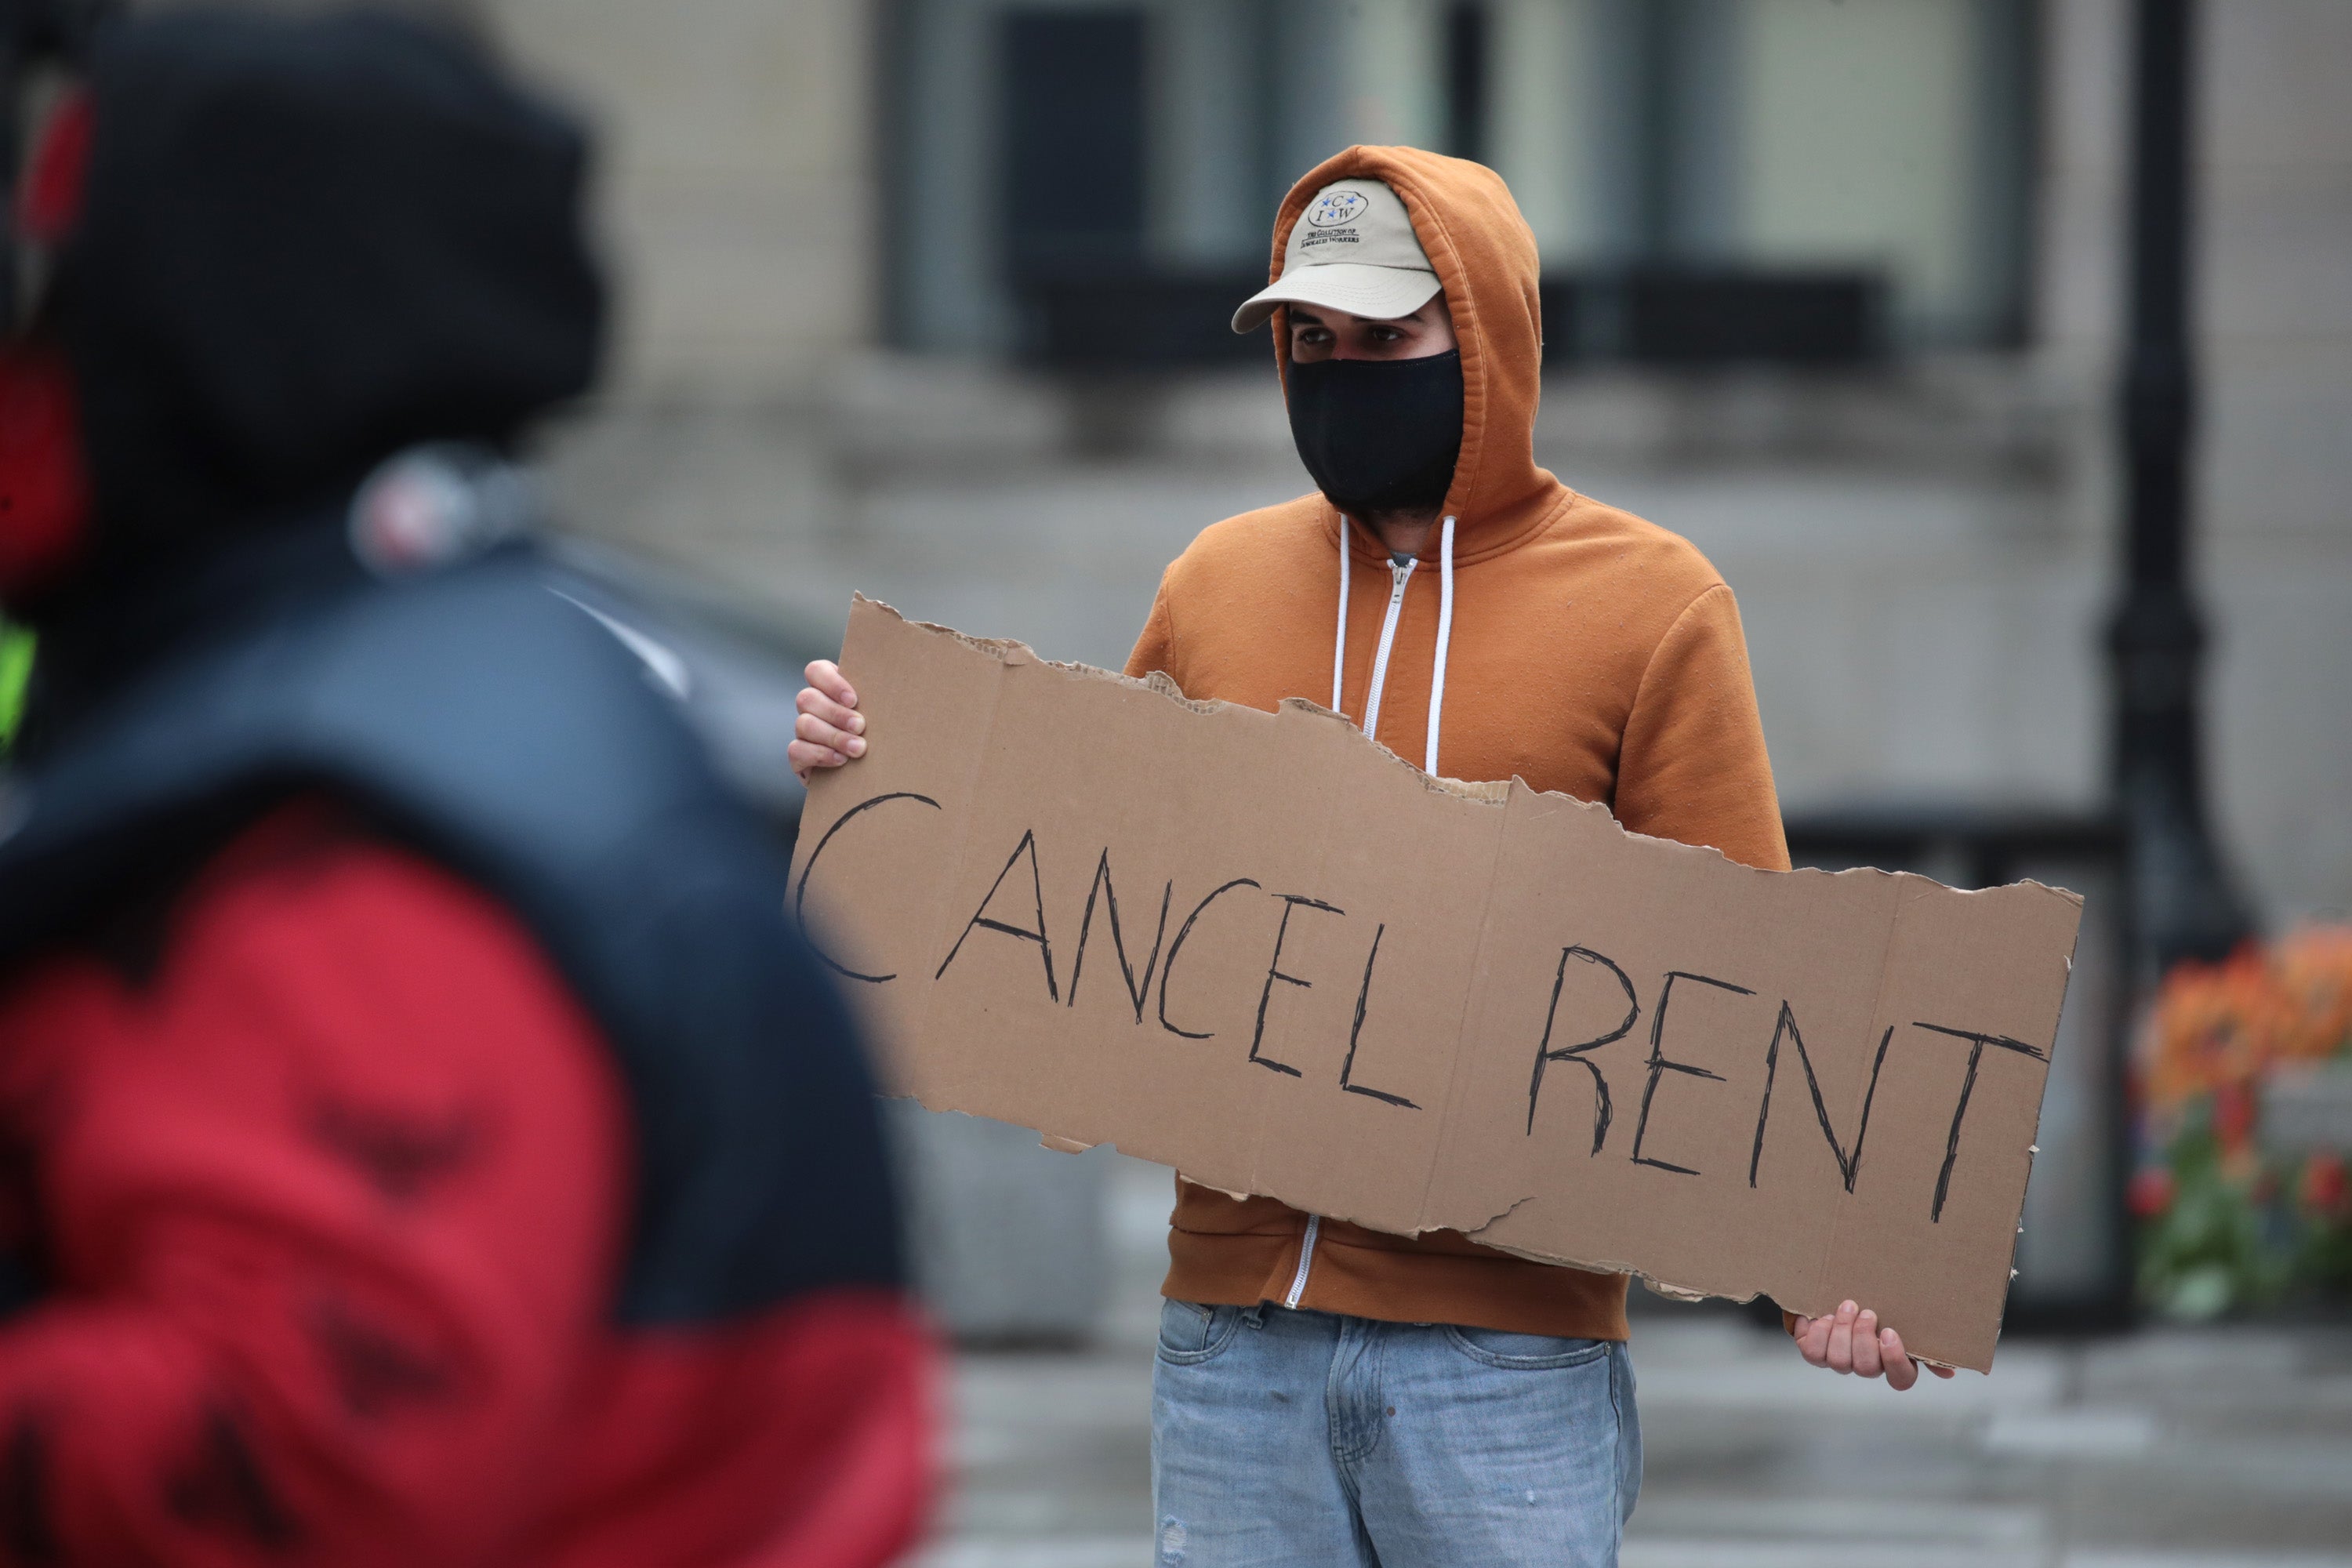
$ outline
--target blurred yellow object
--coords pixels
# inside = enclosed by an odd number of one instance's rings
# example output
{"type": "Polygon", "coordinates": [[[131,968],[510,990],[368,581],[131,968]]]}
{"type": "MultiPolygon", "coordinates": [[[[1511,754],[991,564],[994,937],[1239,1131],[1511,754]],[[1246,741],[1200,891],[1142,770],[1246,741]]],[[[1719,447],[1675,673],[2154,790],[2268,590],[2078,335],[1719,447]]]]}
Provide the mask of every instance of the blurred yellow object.
{"type": "Polygon", "coordinates": [[[26,692],[34,659],[35,637],[31,631],[0,623],[0,752],[11,743],[22,712],[26,692]]]}

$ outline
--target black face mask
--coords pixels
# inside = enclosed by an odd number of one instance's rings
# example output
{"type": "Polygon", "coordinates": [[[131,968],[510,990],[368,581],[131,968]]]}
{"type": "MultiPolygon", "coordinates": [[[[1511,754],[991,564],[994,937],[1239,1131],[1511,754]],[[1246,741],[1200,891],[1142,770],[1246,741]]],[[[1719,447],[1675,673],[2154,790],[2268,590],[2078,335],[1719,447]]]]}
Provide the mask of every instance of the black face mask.
{"type": "Polygon", "coordinates": [[[1464,383],[1460,353],[1456,351],[1409,360],[1329,360],[1288,365],[1288,415],[1297,450],[1318,488],[1342,512],[1354,517],[1430,507],[1442,503],[1450,486],[1461,446],[1464,415],[1464,383]]]}

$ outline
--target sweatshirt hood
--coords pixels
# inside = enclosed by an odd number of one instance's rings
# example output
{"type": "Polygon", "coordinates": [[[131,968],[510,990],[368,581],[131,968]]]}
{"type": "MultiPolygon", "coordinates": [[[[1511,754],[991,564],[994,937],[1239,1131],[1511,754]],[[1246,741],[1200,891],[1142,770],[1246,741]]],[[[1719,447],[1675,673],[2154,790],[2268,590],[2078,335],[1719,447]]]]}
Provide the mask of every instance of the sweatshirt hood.
{"type": "MultiPolygon", "coordinates": [[[[1565,487],[1533,461],[1533,433],[1540,390],[1542,336],[1538,288],[1540,265],[1535,238],[1501,177],[1479,163],[1408,147],[1352,145],[1308,172],[1289,190],[1275,220],[1269,281],[1280,279],[1288,234],[1315,194],[1334,181],[1353,177],[1382,180],[1400,196],[1444,292],[1463,360],[1464,442],[1443,511],[1457,520],[1454,548],[1459,564],[1470,564],[1528,539],[1569,497],[1565,487]]],[[[1287,377],[1286,321],[1277,316],[1274,336],[1277,365],[1287,377]]],[[[1379,553],[1359,542],[1369,559],[1379,553]]]]}
{"type": "Polygon", "coordinates": [[[79,393],[81,433],[94,488],[94,577],[155,572],[294,512],[332,504],[391,451],[427,439],[510,440],[531,416],[588,386],[599,354],[604,298],[580,221],[586,142],[571,120],[509,83],[476,47],[441,28],[381,13],[306,17],[188,9],[110,26],[93,52],[89,95],[93,130],[80,216],[59,258],[56,310],[79,393]]]}

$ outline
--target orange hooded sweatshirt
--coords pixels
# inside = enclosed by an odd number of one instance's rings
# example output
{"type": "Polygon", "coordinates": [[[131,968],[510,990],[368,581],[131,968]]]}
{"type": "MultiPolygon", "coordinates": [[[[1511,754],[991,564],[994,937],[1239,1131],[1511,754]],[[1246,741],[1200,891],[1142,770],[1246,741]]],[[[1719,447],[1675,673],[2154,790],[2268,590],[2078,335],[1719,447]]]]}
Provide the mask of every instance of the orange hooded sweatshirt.
{"type": "MultiPolygon", "coordinates": [[[[1656,526],[1572,491],[1532,459],[1541,355],[1537,245],[1501,179],[1484,166],[1410,148],[1351,147],[1307,174],[1288,193],[1275,221],[1272,276],[1279,277],[1289,228],[1319,188],[1350,175],[1385,180],[1401,198],[1443,285],[1463,359],[1465,426],[1456,471],[1442,511],[1453,521],[1450,574],[1442,528],[1402,584],[1375,737],[1405,760],[1424,760],[1433,715],[1440,733],[1434,772],[1463,780],[1510,780],[1607,805],[1629,830],[1717,848],[1748,865],[1785,869],[1789,863],[1738,616],[1730,589],[1694,546],[1656,526]],[[1441,613],[1451,597],[1450,634],[1440,649],[1441,613]]],[[[1399,575],[1377,538],[1316,493],[1209,527],[1166,572],[1127,673],[1167,672],[1188,695],[1273,710],[1286,696],[1329,701],[1361,722],[1399,575]]],[[[1625,1278],[1526,1262],[1443,1230],[1410,1238],[1311,1217],[1269,1198],[1239,1199],[1180,1180],[1164,1295],[1213,1304],[1280,1304],[1371,1318],[1601,1339],[1625,1338],[1625,1278]]],[[[1277,362],[1286,361],[1286,323],[1274,320],[1277,362]]]]}

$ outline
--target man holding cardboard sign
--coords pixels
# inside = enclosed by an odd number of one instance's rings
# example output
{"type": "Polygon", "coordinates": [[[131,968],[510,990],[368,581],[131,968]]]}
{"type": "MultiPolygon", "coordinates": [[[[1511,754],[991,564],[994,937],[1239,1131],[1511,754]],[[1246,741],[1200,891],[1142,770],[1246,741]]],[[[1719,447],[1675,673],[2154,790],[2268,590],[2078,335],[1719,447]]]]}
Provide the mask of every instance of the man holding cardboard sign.
{"type": "MultiPolygon", "coordinates": [[[[1541,352],[1535,244],[1501,180],[1481,166],[1408,148],[1350,148],[1294,186],[1276,220],[1276,282],[1240,309],[1237,331],[1273,321],[1295,437],[1320,493],[1216,524],[1168,569],[1128,673],[1166,672],[1189,696],[1273,710],[1287,697],[1322,700],[1433,775],[1509,781],[1608,805],[1630,831],[1712,847],[1751,867],[1789,866],[1737,611],[1729,590],[1696,549],[1670,533],[1572,491],[1532,461],[1541,352]]],[[[1612,1563],[1639,1482],[1639,1437],[1624,1349],[1626,1278],[1529,1262],[1444,1230],[1395,1236],[1179,1181],[1155,1398],[1155,1493],[1163,1563],[1612,1563]]],[[[1834,1315],[1793,1325],[1807,1360],[1908,1387],[1918,1375],[1898,1336],[1848,1301],[1834,1315]]],[[[865,719],[838,668],[812,665],[792,752],[803,773],[863,755],[865,719]]],[[[1339,911],[1300,897],[1284,907],[1305,921],[1339,911]]]]}

